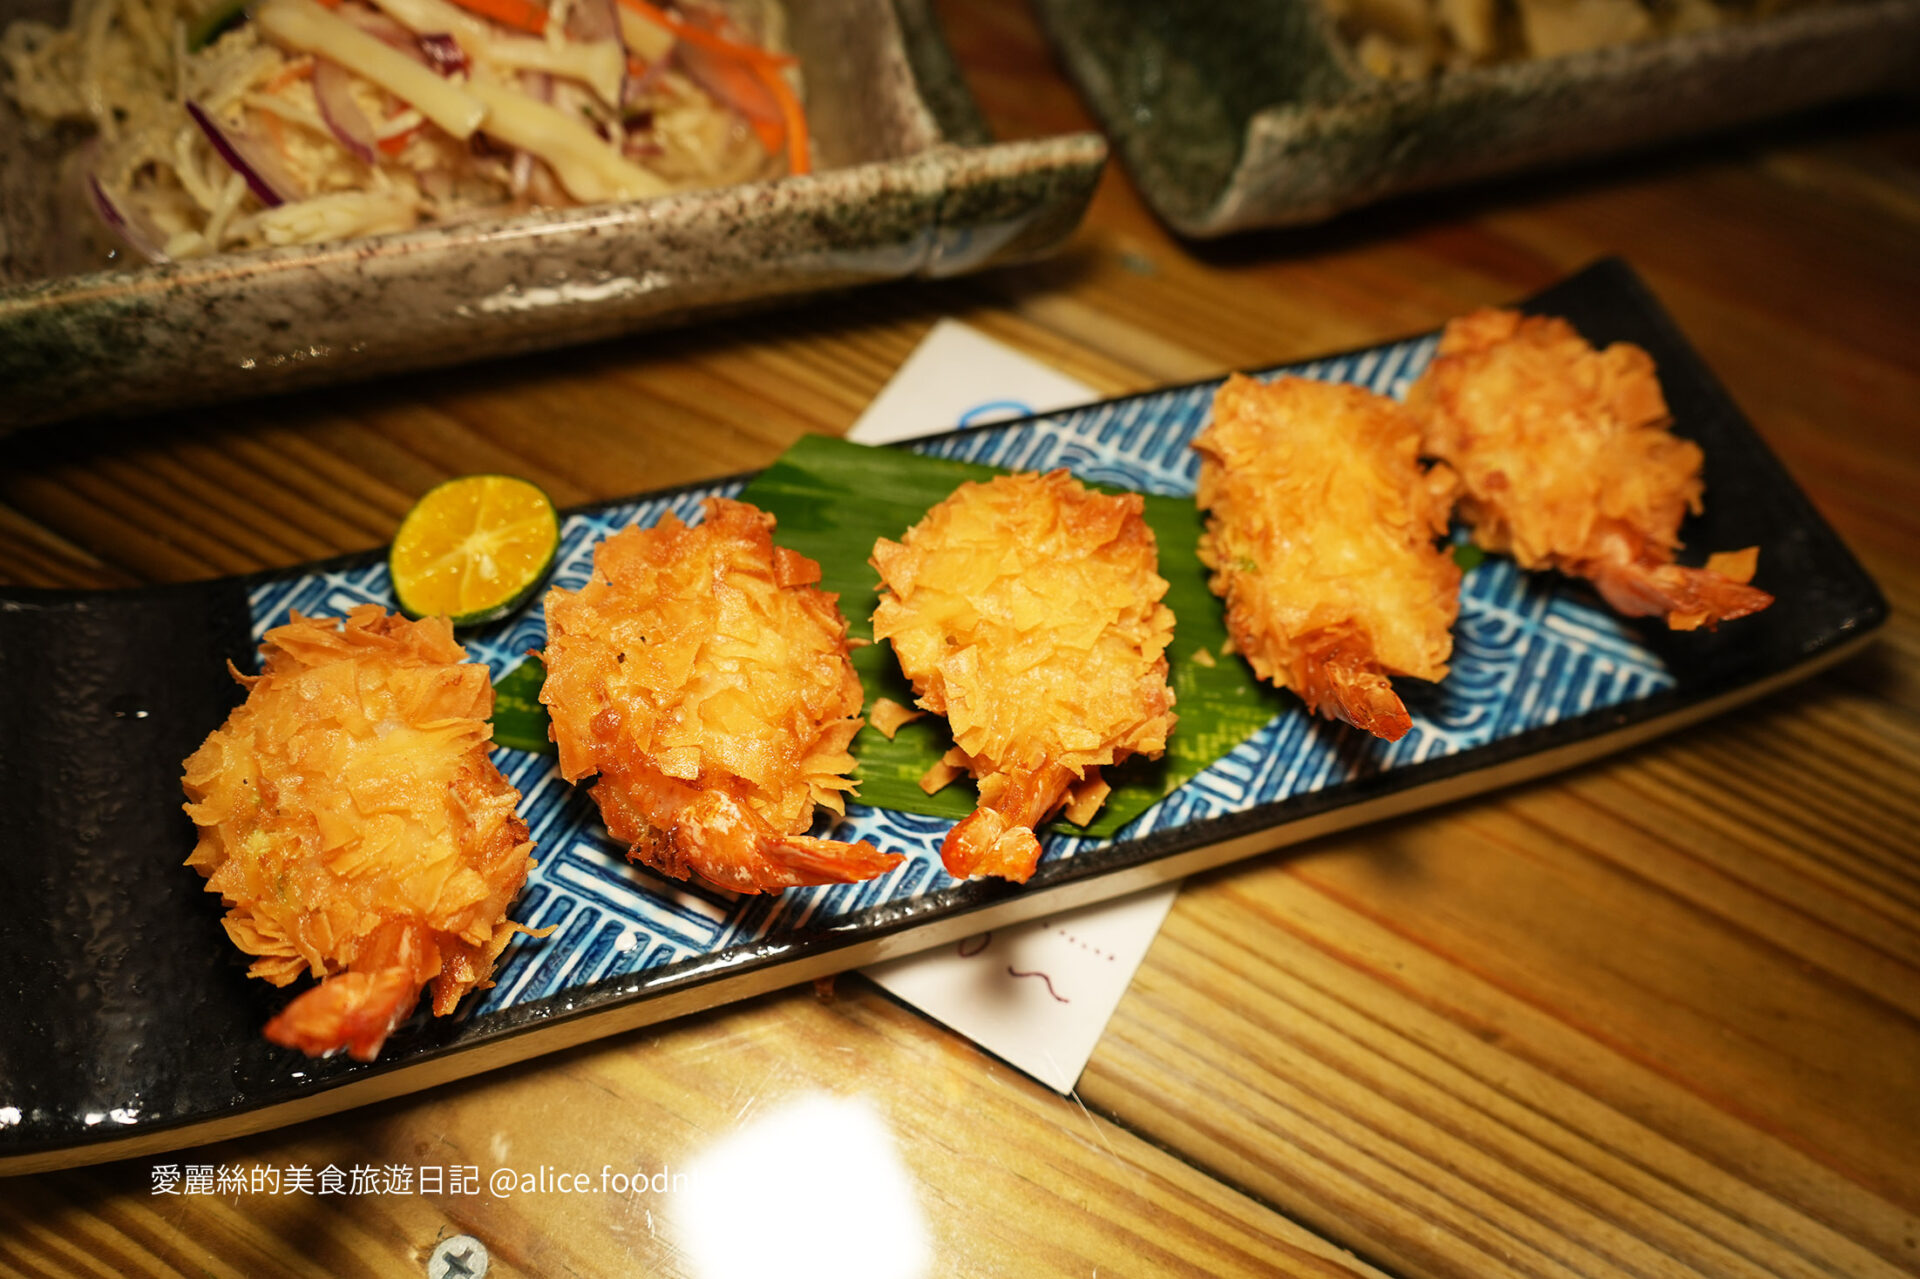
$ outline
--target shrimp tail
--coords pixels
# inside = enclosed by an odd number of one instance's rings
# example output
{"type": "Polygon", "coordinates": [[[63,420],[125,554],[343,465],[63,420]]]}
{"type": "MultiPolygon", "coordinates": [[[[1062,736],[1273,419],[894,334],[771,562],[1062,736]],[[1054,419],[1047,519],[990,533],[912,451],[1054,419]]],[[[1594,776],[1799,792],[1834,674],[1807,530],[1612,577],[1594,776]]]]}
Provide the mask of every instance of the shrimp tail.
{"type": "Polygon", "coordinates": [[[995,876],[1022,883],[1031,877],[1041,855],[1037,837],[1032,829],[1010,823],[1006,816],[983,806],[977,809],[953,828],[941,846],[942,861],[950,875],[962,879],[995,876]]]}
{"type": "Polygon", "coordinates": [[[995,876],[1023,883],[1031,877],[1042,853],[1033,828],[1064,804],[1074,777],[1067,767],[1048,761],[1036,769],[1010,773],[993,773],[981,779],[978,808],[950,831],[942,847],[942,860],[949,873],[958,878],[995,876]]]}
{"type": "Polygon", "coordinates": [[[864,839],[853,843],[806,836],[781,836],[760,848],[763,855],[796,874],[808,876],[810,882],[836,883],[861,881],[889,872],[904,861],[903,855],[881,851],[864,839]]]}
{"type": "Polygon", "coordinates": [[[594,790],[611,834],[629,844],[629,859],[681,880],[695,874],[723,888],[740,893],[776,892],[789,887],[861,881],[892,870],[905,859],[899,854],[882,852],[866,841],[846,842],[780,833],[750,805],[719,789],[702,790],[644,767],[605,773],[594,790]]]}
{"type": "Polygon", "coordinates": [[[1736,619],[1761,611],[1773,602],[1772,595],[1749,584],[1757,563],[1757,547],[1740,551],[1715,554],[1702,569],[1636,560],[1624,563],[1602,561],[1588,574],[1607,603],[1625,616],[1664,616],[1670,629],[1685,631],[1736,619]]]}
{"type": "Polygon", "coordinates": [[[1397,741],[1411,729],[1411,718],[1364,637],[1343,628],[1329,628],[1304,636],[1292,683],[1305,702],[1318,713],[1342,720],[1385,741],[1397,741]]]}
{"type": "Polygon", "coordinates": [[[422,986],[413,966],[401,964],[370,971],[346,971],[301,994],[266,1025],[264,1034],[269,1041],[317,1057],[346,1048],[357,1061],[374,1061],[387,1037],[412,1013],[422,986]]]}

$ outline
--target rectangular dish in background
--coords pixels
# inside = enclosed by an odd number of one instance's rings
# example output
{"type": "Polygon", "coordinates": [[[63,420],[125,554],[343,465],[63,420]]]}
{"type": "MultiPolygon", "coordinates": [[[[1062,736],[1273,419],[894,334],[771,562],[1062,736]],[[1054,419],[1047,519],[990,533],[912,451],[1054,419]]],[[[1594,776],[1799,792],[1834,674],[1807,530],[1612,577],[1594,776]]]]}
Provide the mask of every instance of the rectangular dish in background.
{"type": "Polygon", "coordinates": [[[1448,14],[1475,9],[1471,0],[1430,7],[1444,29],[1435,53],[1407,54],[1432,36],[1408,31],[1386,45],[1365,15],[1419,15],[1425,0],[1262,0],[1246,6],[1168,6],[1152,0],[1035,0],[1064,61],[1155,210],[1179,234],[1204,239],[1246,229],[1306,224],[1392,196],[1498,174],[1572,162],[1767,118],[1849,96],[1913,90],[1920,82],[1920,0],[1829,0],[1704,26],[1631,21],[1631,0],[1584,0],[1605,6],[1617,21],[1588,29],[1573,12],[1583,0],[1519,0],[1482,4],[1479,36],[1454,34],[1477,23],[1445,21],[1448,14]],[[1478,62],[1460,46],[1478,41],[1492,61],[1478,62]],[[1551,56],[1524,56],[1526,48],[1563,51],[1551,56]]]}

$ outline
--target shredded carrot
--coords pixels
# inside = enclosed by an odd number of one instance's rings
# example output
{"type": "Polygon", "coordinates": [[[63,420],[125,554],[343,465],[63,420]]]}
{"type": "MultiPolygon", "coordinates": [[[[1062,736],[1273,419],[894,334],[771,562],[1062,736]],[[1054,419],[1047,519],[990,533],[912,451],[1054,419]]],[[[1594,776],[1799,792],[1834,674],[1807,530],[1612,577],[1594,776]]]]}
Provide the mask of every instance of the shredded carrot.
{"type": "Polygon", "coordinates": [[[288,163],[292,164],[292,157],[287,145],[284,129],[278,116],[269,111],[256,111],[261,123],[274,146],[288,163]]]}
{"type": "MultiPolygon", "coordinates": [[[[794,65],[797,59],[729,39],[675,17],[645,0],[618,0],[624,5],[642,17],[670,30],[676,37],[714,52],[758,65],[781,67],[794,65]]],[[[460,4],[471,0],[458,0],[460,4]]]]}
{"type": "Polygon", "coordinates": [[[779,122],[748,116],[747,122],[763,149],[771,155],[779,153],[784,147],[785,141],[784,130],[779,122]]]}
{"type": "Polygon", "coordinates": [[[422,126],[418,124],[392,136],[379,139],[376,144],[380,151],[390,157],[398,156],[412,137],[419,132],[422,126]]]}
{"type": "Polygon", "coordinates": [[[810,141],[805,116],[797,97],[779,70],[766,64],[756,64],[755,68],[779,105],[785,126],[789,173],[796,177],[810,172],[810,141]]]}
{"type": "Polygon", "coordinates": [[[767,86],[766,76],[772,73],[762,64],[714,54],[703,49],[689,49],[683,52],[690,70],[699,66],[698,80],[724,104],[738,110],[768,155],[780,155],[786,144],[785,113],[767,86]]]}
{"type": "Polygon", "coordinates": [[[649,65],[637,56],[629,54],[627,62],[627,71],[630,77],[638,78],[646,74],[649,65]]]}
{"type": "MultiPolygon", "coordinates": [[[[287,140],[285,128],[280,118],[272,112],[255,110],[252,115],[258,118],[270,141],[289,168],[288,179],[289,183],[298,183],[302,180],[292,174],[297,168],[287,140]]],[[[286,194],[295,199],[302,199],[306,196],[297,189],[286,194]]]]}
{"type": "MultiPolygon", "coordinates": [[[[790,173],[797,175],[810,172],[809,138],[803,111],[793,91],[781,74],[781,68],[796,64],[794,58],[762,49],[681,19],[644,0],[618,0],[641,17],[669,30],[677,38],[723,58],[712,67],[712,73],[727,77],[742,75],[759,82],[771,95],[779,111],[779,122],[743,111],[761,146],[771,154],[786,148],[790,173]]],[[[749,95],[735,93],[736,101],[749,95]]],[[[639,60],[630,59],[630,70],[639,60]]]]}
{"type": "Polygon", "coordinates": [[[313,58],[304,57],[290,63],[264,85],[264,91],[270,94],[277,93],[288,85],[312,75],[314,68],[313,58]]]}
{"type": "Polygon", "coordinates": [[[547,8],[527,0],[453,0],[459,6],[507,26],[537,34],[544,33],[548,18],[547,8]]]}

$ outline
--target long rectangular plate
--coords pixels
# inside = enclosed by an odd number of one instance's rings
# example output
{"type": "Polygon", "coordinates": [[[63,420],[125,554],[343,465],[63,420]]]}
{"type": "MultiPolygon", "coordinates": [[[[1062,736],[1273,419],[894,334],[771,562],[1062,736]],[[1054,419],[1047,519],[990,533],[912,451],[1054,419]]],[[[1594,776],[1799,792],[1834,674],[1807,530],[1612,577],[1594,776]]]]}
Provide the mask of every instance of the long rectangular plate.
{"type": "MultiPolygon", "coordinates": [[[[289,995],[250,978],[219,925],[220,905],[180,863],[194,840],[180,807],[180,762],[239,699],[224,661],[250,668],[260,635],[291,613],[338,614],[360,602],[390,603],[383,555],[366,554],[259,577],[126,592],[0,592],[0,792],[14,816],[0,878],[8,906],[0,954],[0,1173],[27,1172],[177,1148],[335,1112],[679,1015],[1131,891],[1324,834],[1559,770],[1683,726],[1805,676],[1848,653],[1886,617],[1880,592],[1800,492],[1630,270],[1606,261],[1532,299],[1528,309],[1565,316],[1593,342],[1636,341],[1654,355],[1678,428],[1706,451],[1707,511],[1682,531],[1697,550],[1761,546],[1759,583],[1778,597],[1772,609],[1712,632],[1676,634],[1615,619],[1583,586],[1490,558],[1466,574],[1451,677],[1409,697],[1415,728],[1392,745],[1307,716],[1293,700],[1264,727],[1108,838],[1054,833],[1031,883],[954,882],[938,864],[949,819],[852,805],[846,833],[908,855],[902,867],[877,881],[750,898],[664,879],[626,863],[583,795],[559,779],[549,756],[501,749],[494,759],[520,790],[539,859],[512,917],[555,932],[544,940],[522,939],[503,956],[494,984],[448,1018],[414,1017],[371,1064],[311,1060],[265,1042],[259,1029],[289,995]]],[[[1191,494],[1198,462],[1187,444],[1206,421],[1214,384],[1204,382],[919,442],[923,453],[1026,469],[1066,466],[1085,478],[1161,494],[1191,494]]],[[[602,535],[670,511],[691,520],[705,497],[744,490],[735,478],[593,507],[568,516],[554,583],[577,588],[602,535]]],[[[1431,334],[1289,369],[1401,396],[1432,355],[1431,334]]],[[[465,638],[471,656],[502,676],[545,640],[538,607],[465,638]]]]}

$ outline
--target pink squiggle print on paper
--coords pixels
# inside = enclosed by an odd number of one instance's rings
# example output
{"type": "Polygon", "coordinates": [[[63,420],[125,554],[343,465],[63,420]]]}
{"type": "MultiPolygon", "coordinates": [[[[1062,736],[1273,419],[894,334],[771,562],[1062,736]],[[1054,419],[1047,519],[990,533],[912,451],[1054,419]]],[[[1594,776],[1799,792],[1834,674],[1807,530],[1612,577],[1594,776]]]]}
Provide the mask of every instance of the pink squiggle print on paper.
{"type": "Polygon", "coordinates": [[[1050,995],[1058,1002],[1066,1003],[1071,1002],[1067,997],[1061,995],[1054,989],[1050,978],[1045,972],[1037,971],[1028,972],[1016,970],[1009,964],[1007,971],[1009,975],[1016,978],[1037,977],[1044,982],[1050,995]]]}

